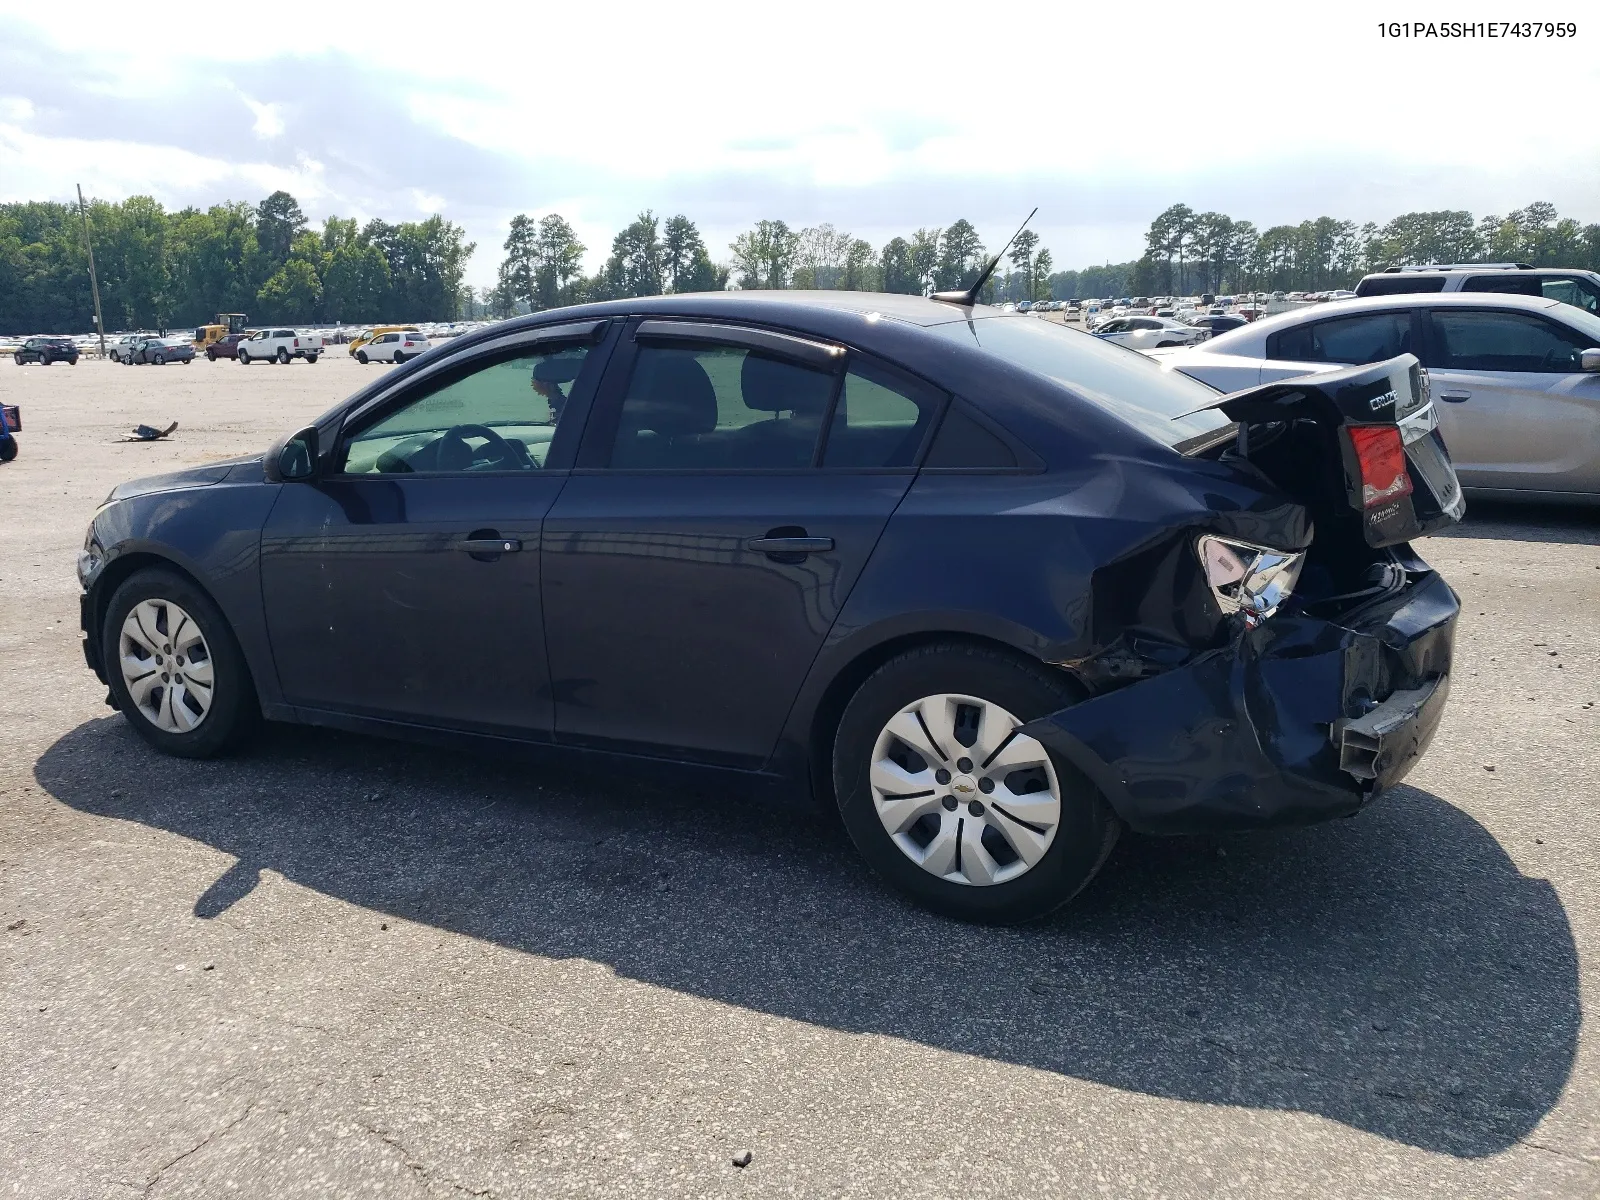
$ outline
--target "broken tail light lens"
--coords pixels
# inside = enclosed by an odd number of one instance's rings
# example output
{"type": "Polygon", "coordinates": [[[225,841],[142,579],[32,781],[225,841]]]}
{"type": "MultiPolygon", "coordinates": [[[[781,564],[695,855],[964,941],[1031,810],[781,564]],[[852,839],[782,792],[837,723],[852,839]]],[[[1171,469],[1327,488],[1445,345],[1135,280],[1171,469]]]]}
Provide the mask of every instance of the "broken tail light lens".
{"type": "Polygon", "coordinates": [[[1304,552],[1285,551],[1205,534],[1198,539],[1197,550],[1210,590],[1224,614],[1243,613],[1250,628],[1273,615],[1291,593],[1301,572],[1305,558],[1304,552]]]}
{"type": "Polygon", "coordinates": [[[1409,474],[1401,431],[1397,425],[1347,426],[1347,432],[1354,450],[1360,474],[1363,508],[1370,508],[1412,493],[1413,487],[1409,474]]]}

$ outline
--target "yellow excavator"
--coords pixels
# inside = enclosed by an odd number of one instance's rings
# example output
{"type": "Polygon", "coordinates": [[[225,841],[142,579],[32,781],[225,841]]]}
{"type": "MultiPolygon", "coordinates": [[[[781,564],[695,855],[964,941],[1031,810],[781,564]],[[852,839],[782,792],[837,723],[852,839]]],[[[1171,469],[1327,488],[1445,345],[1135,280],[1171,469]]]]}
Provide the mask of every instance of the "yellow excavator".
{"type": "Polygon", "coordinates": [[[228,334],[245,332],[246,313],[217,313],[215,323],[200,326],[195,329],[193,343],[197,354],[203,353],[208,347],[219,341],[228,334]]]}

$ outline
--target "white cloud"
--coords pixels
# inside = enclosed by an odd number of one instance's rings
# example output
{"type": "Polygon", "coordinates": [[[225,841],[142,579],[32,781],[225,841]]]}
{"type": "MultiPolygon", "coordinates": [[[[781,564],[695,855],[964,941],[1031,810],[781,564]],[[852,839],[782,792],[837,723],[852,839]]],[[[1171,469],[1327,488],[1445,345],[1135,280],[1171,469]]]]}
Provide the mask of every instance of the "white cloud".
{"type": "MultiPolygon", "coordinates": [[[[1046,3],[986,10],[953,0],[814,0],[804,10],[682,0],[664,25],[659,4],[616,0],[604,7],[458,3],[450,20],[427,24],[425,53],[377,54],[343,36],[287,49],[260,39],[216,39],[184,46],[85,44],[25,0],[0,0],[9,34],[55,48],[74,94],[172,106],[138,128],[144,147],[96,141],[106,125],[68,127],[45,98],[10,82],[0,106],[0,190],[59,196],[86,161],[107,183],[160,196],[258,198],[241,189],[270,174],[317,212],[450,213],[481,246],[470,268],[475,282],[491,281],[510,214],[561,211],[589,245],[591,270],[606,254],[612,234],[641,209],[687,212],[700,222],[715,256],[740,228],[764,216],[800,225],[826,220],[874,240],[967,215],[997,245],[1035,201],[1041,205],[1037,226],[1061,266],[1134,256],[1151,216],[1176,200],[1268,225],[1326,214],[1365,222],[1419,207],[1501,212],[1542,197],[1586,220],[1600,220],[1600,129],[1580,119],[1530,119],[1528,105],[1503,100],[1503,83],[1558,78],[1564,97],[1600,92],[1600,63],[1586,39],[1385,39],[1378,23],[1398,17],[1390,0],[1291,5],[1233,0],[1219,14],[1150,0],[1138,9],[1046,3]],[[227,135],[198,136],[184,99],[221,85],[249,106],[227,135]],[[6,148],[25,128],[37,136],[23,161],[6,148]]],[[[1589,21],[1585,0],[1545,0],[1540,19],[1589,21]]],[[[1452,21],[1502,19],[1500,4],[1457,0],[1452,21]]],[[[84,0],[84,21],[110,20],[121,6],[84,0]]]]}
{"type": "Polygon", "coordinates": [[[265,103],[259,102],[241,92],[239,96],[255,116],[252,132],[260,139],[272,139],[281,136],[285,130],[281,106],[276,103],[265,103]]]}

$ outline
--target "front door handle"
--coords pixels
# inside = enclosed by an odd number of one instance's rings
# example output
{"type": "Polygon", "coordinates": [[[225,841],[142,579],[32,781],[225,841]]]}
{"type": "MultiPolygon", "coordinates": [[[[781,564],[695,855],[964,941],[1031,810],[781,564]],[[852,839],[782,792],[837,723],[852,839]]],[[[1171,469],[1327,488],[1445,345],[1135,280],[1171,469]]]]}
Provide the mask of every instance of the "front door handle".
{"type": "Polygon", "coordinates": [[[831,551],[834,547],[834,539],[826,537],[788,536],[748,538],[744,546],[749,550],[769,554],[788,554],[801,555],[831,551]]]}
{"type": "Polygon", "coordinates": [[[521,551],[522,545],[520,539],[492,537],[466,537],[455,543],[454,548],[471,554],[497,554],[521,551]]]}
{"type": "Polygon", "coordinates": [[[1463,402],[1470,399],[1471,392],[1463,390],[1452,390],[1440,392],[1440,398],[1446,402],[1457,403],[1463,402]]]}

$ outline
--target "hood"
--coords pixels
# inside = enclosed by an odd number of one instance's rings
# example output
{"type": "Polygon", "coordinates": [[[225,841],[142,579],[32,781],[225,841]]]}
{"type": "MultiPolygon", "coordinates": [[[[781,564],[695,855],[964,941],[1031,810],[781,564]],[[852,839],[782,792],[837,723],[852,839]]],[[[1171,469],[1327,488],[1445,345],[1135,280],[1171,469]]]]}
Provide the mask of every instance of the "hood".
{"type": "Polygon", "coordinates": [[[107,498],[107,502],[123,500],[138,496],[210,485],[223,481],[236,469],[253,463],[259,465],[262,459],[260,455],[247,455],[172,472],[140,478],[117,485],[107,498]]]}

